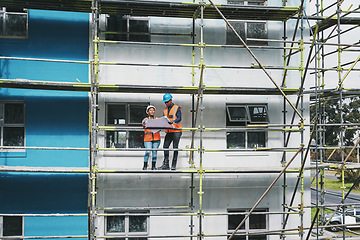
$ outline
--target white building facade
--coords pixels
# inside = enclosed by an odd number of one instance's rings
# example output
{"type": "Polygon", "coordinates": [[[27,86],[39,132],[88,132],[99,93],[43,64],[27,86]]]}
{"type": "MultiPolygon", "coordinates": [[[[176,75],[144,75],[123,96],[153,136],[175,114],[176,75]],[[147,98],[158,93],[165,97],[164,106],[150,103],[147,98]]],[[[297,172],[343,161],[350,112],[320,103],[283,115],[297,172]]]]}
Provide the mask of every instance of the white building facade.
{"type": "MultiPolygon", "coordinates": [[[[299,43],[301,39],[309,40],[309,31],[297,29],[296,40],[290,62],[288,71],[284,74],[284,54],[289,54],[291,44],[282,42],[285,33],[287,39],[291,39],[294,33],[297,20],[296,12],[285,20],[269,20],[273,17],[260,17],[267,11],[287,11],[279,0],[225,1],[221,0],[214,3],[229,7],[242,8],[251,15],[228,20],[251,50],[246,49],[224,20],[219,17],[201,17],[201,3],[199,9],[198,19],[151,16],[154,9],[149,9],[149,16],[123,15],[100,14],[100,25],[99,62],[99,84],[121,85],[129,88],[154,87],[154,91],[126,93],[99,93],[99,125],[114,129],[98,133],[99,152],[96,157],[99,169],[96,198],[100,216],[96,219],[98,236],[120,239],[186,239],[190,238],[227,239],[263,195],[263,198],[232,239],[280,239],[288,208],[299,173],[298,169],[304,159],[305,148],[294,159],[289,168],[295,171],[283,173],[266,195],[265,192],[278,176],[287,163],[292,160],[300,146],[308,143],[309,129],[301,126],[309,121],[309,98],[303,95],[294,112],[304,68],[302,58],[306,53],[299,43]],[[176,171],[142,171],[144,152],[141,120],[146,117],[145,108],[150,104],[156,107],[156,116],[161,118],[165,105],[161,98],[166,91],[172,94],[174,104],[181,106],[183,128],[176,171]],[[203,83],[203,92],[197,93],[200,79],[203,83]],[[267,71],[261,69],[251,53],[255,56],[267,71]],[[192,131],[198,128],[192,139],[192,131]]],[[[305,173],[298,188],[307,190],[297,192],[293,204],[295,214],[290,214],[285,229],[294,229],[285,237],[297,239],[307,233],[297,227],[310,225],[310,210],[300,206],[310,206],[309,173],[305,173]]],[[[159,149],[156,167],[160,167],[164,158],[163,151],[159,149]]],[[[298,8],[298,1],[287,1],[286,6],[298,8]]],[[[160,149],[163,145],[165,133],[162,129],[160,149]]],[[[207,1],[204,11],[214,7],[207,1]]],[[[170,146],[170,165],[173,152],[170,146]]],[[[155,7],[161,2],[153,1],[155,7]]],[[[300,20],[299,26],[305,23],[300,20]]],[[[302,87],[307,88],[307,82],[302,87]]]]}

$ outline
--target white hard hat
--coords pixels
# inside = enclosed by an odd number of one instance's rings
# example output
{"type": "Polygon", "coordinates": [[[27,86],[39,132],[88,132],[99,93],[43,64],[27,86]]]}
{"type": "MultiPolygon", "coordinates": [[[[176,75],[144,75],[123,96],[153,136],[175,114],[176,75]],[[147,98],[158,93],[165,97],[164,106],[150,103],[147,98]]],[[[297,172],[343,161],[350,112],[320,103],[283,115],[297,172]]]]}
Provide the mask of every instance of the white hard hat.
{"type": "Polygon", "coordinates": [[[152,105],[148,105],[150,106],[147,106],[146,111],[147,114],[149,112],[147,111],[151,108],[155,108],[154,109],[156,112],[156,107],[152,105]]]}

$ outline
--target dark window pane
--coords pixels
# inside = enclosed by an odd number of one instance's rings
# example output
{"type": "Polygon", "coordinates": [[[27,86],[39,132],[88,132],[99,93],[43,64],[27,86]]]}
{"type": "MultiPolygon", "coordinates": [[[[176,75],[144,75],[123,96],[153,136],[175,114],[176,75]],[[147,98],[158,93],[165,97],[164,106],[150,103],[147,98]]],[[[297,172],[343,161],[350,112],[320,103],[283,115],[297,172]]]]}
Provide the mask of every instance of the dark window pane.
{"type": "Polygon", "coordinates": [[[106,142],[106,147],[109,148],[125,148],[126,146],[126,132],[114,131],[108,131],[106,137],[107,135],[106,142]]]}
{"type": "Polygon", "coordinates": [[[108,216],[107,219],[107,228],[106,226],[107,232],[125,232],[125,216],[108,216]]]}
{"type": "MultiPolygon", "coordinates": [[[[267,39],[267,36],[266,23],[254,23],[248,22],[247,25],[247,38],[263,39],[267,39]]],[[[247,42],[248,44],[259,45],[265,45],[268,43],[264,41],[252,41],[248,40],[247,42]]]]}
{"type": "Polygon", "coordinates": [[[150,42],[149,28],[149,24],[148,20],[140,20],[130,19],[129,22],[129,30],[130,34],[129,38],[130,41],[149,42],[150,42]],[[139,34],[131,34],[132,33],[141,33],[139,34]]]}
{"type": "Polygon", "coordinates": [[[22,217],[20,216],[4,216],[3,219],[3,236],[22,236],[22,217]]]}
{"type": "Polygon", "coordinates": [[[141,124],[142,120],[146,117],[146,105],[130,105],[130,124],[141,124]]]}
{"type": "MultiPolygon", "coordinates": [[[[244,219],[245,215],[229,215],[228,220],[228,230],[235,230],[242,221],[244,219]]],[[[245,229],[245,224],[244,224],[239,228],[241,229],[245,229]]]]}
{"type": "Polygon", "coordinates": [[[127,240],[124,238],[110,238],[108,239],[115,240],[127,240]]]}
{"type": "Polygon", "coordinates": [[[245,148],[245,133],[243,132],[233,132],[229,133],[228,131],[227,136],[227,147],[228,149],[239,148],[245,148]]]}
{"type": "Polygon", "coordinates": [[[4,123],[7,124],[23,124],[24,122],[24,104],[20,103],[5,103],[5,114],[4,123]]]}
{"type": "MultiPolygon", "coordinates": [[[[250,216],[249,221],[249,228],[252,229],[266,229],[266,215],[254,214],[250,216]]],[[[255,239],[257,239],[256,237],[255,239]]]]}
{"type": "Polygon", "coordinates": [[[249,106],[250,117],[252,122],[267,122],[267,111],[265,106],[249,106]]]}
{"type": "Polygon", "coordinates": [[[248,132],[248,148],[263,147],[265,147],[265,132],[248,132]]]}
{"type": "Polygon", "coordinates": [[[107,122],[107,124],[126,124],[126,114],[125,105],[114,105],[110,104],[109,106],[108,104],[107,122]]]}
{"type": "Polygon", "coordinates": [[[266,236],[262,235],[264,236],[258,236],[254,235],[256,236],[249,236],[249,238],[247,239],[252,240],[266,240],[267,239],[266,236]]]}
{"type": "Polygon", "coordinates": [[[8,36],[26,36],[26,30],[27,18],[27,14],[12,14],[8,13],[6,19],[6,30],[5,35],[8,36]]]}
{"type": "MultiPolygon", "coordinates": [[[[229,21],[230,23],[243,40],[245,41],[246,38],[245,33],[245,22],[241,21],[229,21]]],[[[226,44],[234,44],[232,45],[238,44],[242,44],[242,43],[234,32],[228,27],[227,26],[226,37],[226,44]]]]}
{"type": "Polygon", "coordinates": [[[243,236],[238,236],[234,235],[231,239],[236,240],[246,240],[246,236],[242,235],[243,236]]]}
{"type": "Polygon", "coordinates": [[[122,24],[122,15],[110,15],[107,19],[107,23],[106,28],[108,32],[112,32],[106,34],[105,37],[106,40],[111,40],[115,41],[124,40],[123,37],[124,39],[124,35],[126,39],[126,35],[120,33],[127,30],[126,29],[126,27],[123,31],[122,24]]]}
{"type": "Polygon", "coordinates": [[[245,107],[229,106],[228,105],[227,110],[228,116],[230,121],[244,121],[248,120],[247,112],[245,107]]]}
{"type": "Polygon", "coordinates": [[[235,1],[231,0],[233,1],[228,1],[228,4],[243,5],[244,5],[244,1],[235,1]]]}
{"type": "Polygon", "coordinates": [[[129,232],[147,232],[147,216],[129,216],[129,232]]]}
{"type": "Polygon", "coordinates": [[[143,148],[144,146],[143,137],[144,139],[144,132],[134,131],[130,132],[129,133],[129,148],[143,148]]]}
{"type": "Polygon", "coordinates": [[[127,238],[130,240],[147,240],[147,238],[140,238],[136,237],[138,238],[127,238]]]}
{"type": "Polygon", "coordinates": [[[6,146],[24,146],[24,128],[22,127],[4,127],[4,134],[3,145],[6,146]]]}
{"type": "Polygon", "coordinates": [[[248,5],[264,5],[264,1],[248,1],[248,5]]]}
{"type": "Polygon", "coordinates": [[[3,21],[4,17],[4,13],[3,12],[1,13],[0,11],[0,36],[4,36],[5,32],[4,33],[4,28],[3,24],[2,24],[4,20],[3,21]]]}

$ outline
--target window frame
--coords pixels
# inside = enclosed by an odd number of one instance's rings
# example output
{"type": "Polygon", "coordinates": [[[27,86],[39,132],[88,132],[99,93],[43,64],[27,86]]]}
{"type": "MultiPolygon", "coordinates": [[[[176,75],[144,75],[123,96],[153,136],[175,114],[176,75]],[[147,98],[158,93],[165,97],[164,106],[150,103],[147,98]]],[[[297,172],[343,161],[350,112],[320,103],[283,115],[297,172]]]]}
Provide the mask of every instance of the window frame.
{"type": "Polygon", "coordinates": [[[249,142],[251,139],[250,135],[253,133],[260,133],[264,134],[264,146],[260,147],[267,147],[268,139],[268,135],[267,131],[261,130],[255,130],[247,129],[246,127],[251,124],[265,124],[269,123],[268,108],[267,104],[257,104],[226,104],[226,128],[239,128],[239,131],[226,132],[226,141],[227,149],[237,148],[242,149],[251,149],[257,146],[251,146],[251,142],[249,142]],[[245,108],[246,115],[246,119],[232,120],[231,114],[229,108],[233,107],[245,108]],[[260,121],[254,120],[250,110],[253,107],[261,107],[265,109],[266,116],[264,121],[260,121]],[[238,146],[233,147],[229,147],[229,141],[228,137],[232,134],[235,135],[239,135],[244,132],[244,143],[238,141],[238,146]]]}
{"type": "MultiPolygon", "coordinates": [[[[7,147],[12,147],[8,145],[4,146],[4,128],[12,128],[10,127],[19,128],[23,128],[23,145],[19,146],[13,146],[16,147],[25,147],[26,145],[26,105],[24,101],[0,101],[0,146],[7,147]],[[22,104],[23,106],[23,123],[5,123],[5,105],[7,104],[22,104]]],[[[1,152],[19,151],[19,149],[2,149],[1,152]]]]}
{"type": "Polygon", "coordinates": [[[106,29],[105,36],[105,40],[125,41],[138,42],[151,42],[151,32],[150,17],[139,16],[123,15],[107,15],[105,25],[106,29]],[[132,31],[134,25],[130,25],[130,21],[147,21],[147,32],[143,31],[140,32],[132,31]],[[116,32],[111,32],[109,29],[109,19],[113,16],[121,17],[121,27],[118,26],[116,32]],[[132,40],[130,36],[148,36],[148,39],[144,40],[136,39],[132,40]],[[126,27],[125,32],[122,28],[123,24],[122,26],[124,20],[126,20],[126,27]],[[126,35],[125,39],[121,39],[123,35],[126,35]],[[111,37],[111,35],[115,35],[117,37],[111,37]]]}
{"type": "Polygon", "coordinates": [[[125,240],[129,240],[129,238],[133,238],[133,237],[137,236],[142,239],[143,238],[147,239],[149,235],[150,227],[150,220],[149,211],[125,211],[121,212],[109,212],[106,214],[112,215],[110,216],[106,216],[104,220],[104,230],[105,236],[117,237],[116,239],[120,238],[124,238],[125,240]],[[121,217],[124,216],[124,223],[125,231],[123,232],[108,232],[107,225],[108,221],[108,217],[115,217],[117,216],[121,217]],[[146,217],[146,231],[142,232],[131,232],[130,229],[130,218],[136,216],[146,217]]]}
{"type": "MultiPolygon", "coordinates": [[[[141,127],[143,118],[141,120],[139,123],[131,123],[130,115],[131,111],[131,106],[143,106],[144,108],[144,119],[146,116],[146,107],[150,104],[147,102],[108,102],[105,107],[106,111],[105,112],[105,125],[115,127],[113,126],[130,127],[128,128],[135,127],[141,127]],[[109,107],[110,105],[119,106],[124,106],[125,108],[125,123],[109,123],[109,107]]],[[[144,132],[142,131],[134,131],[127,129],[128,130],[123,129],[125,130],[111,131],[106,131],[105,138],[105,146],[108,148],[144,148],[143,140],[143,136],[144,132]],[[125,132],[125,145],[124,147],[120,147],[112,146],[111,145],[108,135],[108,134],[114,131],[114,135],[125,132]],[[138,147],[131,147],[131,138],[133,133],[135,133],[135,138],[136,136],[140,138],[141,138],[141,142],[136,146],[140,146],[138,147]],[[139,136],[136,135],[139,134],[139,136]]]]}
{"type": "MultiPolygon", "coordinates": [[[[235,27],[234,27],[239,33],[239,34],[247,45],[260,46],[267,46],[269,42],[265,41],[248,41],[249,38],[256,39],[260,39],[262,38],[251,37],[247,36],[249,35],[248,28],[249,30],[249,24],[263,24],[265,29],[265,31],[264,29],[266,35],[263,39],[268,39],[268,26],[267,21],[255,20],[229,20],[230,24],[235,25],[235,23],[244,23],[244,36],[241,36],[241,31],[235,27]]],[[[253,2],[263,3],[264,7],[267,4],[267,0],[227,0],[227,4],[230,5],[251,6],[256,6],[254,5],[249,4],[249,2],[253,2]],[[243,3],[244,4],[239,4],[239,3],[243,3]]],[[[234,34],[230,28],[226,25],[226,45],[242,45],[242,44],[239,39],[239,42],[232,42],[233,39],[229,39],[228,34],[234,34]]]]}
{"type": "Polygon", "coordinates": [[[28,37],[28,27],[29,19],[28,10],[24,8],[22,12],[18,11],[7,11],[9,10],[5,7],[0,7],[0,15],[3,15],[2,19],[0,18],[0,25],[2,25],[0,28],[1,29],[2,27],[3,31],[3,35],[0,30],[0,37],[0,38],[4,38],[21,39],[27,39],[28,37]],[[9,15],[26,15],[25,32],[25,34],[23,35],[18,36],[14,35],[7,35],[6,32],[7,34],[6,28],[7,30],[6,16],[9,15]]]}
{"type": "Polygon", "coordinates": [[[21,235],[17,235],[13,237],[18,237],[18,236],[20,237],[16,239],[18,240],[23,239],[24,235],[24,216],[0,216],[0,237],[4,237],[4,218],[17,217],[21,217],[21,235]]]}
{"type": "MultiPolygon", "coordinates": [[[[238,229],[237,233],[245,233],[247,234],[251,232],[252,233],[258,231],[263,231],[269,229],[269,218],[268,214],[264,213],[265,214],[257,214],[251,215],[246,219],[244,223],[240,229],[238,229]],[[250,218],[255,216],[256,215],[265,216],[265,228],[251,228],[250,222],[252,218],[250,218]]],[[[227,228],[227,234],[231,234],[233,233],[235,229],[229,229],[229,221],[230,216],[237,216],[236,212],[240,214],[237,215],[242,216],[243,216],[242,220],[246,215],[248,212],[249,214],[250,209],[239,208],[235,208],[233,209],[228,209],[227,211],[228,215],[227,228]]],[[[269,208],[258,208],[260,209],[255,209],[254,212],[269,212],[269,208]]],[[[249,236],[244,235],[242,236],[245,240],[249,240],[249,236]]],[[[268,239],[266,235],[260,235],[262,236],[266,239],[268,239]]],[[[240,224],[240,222],[236,225],[240,224]]],[[[236,237],[236,236],[237,235],[233,236],[236,237]]]]}

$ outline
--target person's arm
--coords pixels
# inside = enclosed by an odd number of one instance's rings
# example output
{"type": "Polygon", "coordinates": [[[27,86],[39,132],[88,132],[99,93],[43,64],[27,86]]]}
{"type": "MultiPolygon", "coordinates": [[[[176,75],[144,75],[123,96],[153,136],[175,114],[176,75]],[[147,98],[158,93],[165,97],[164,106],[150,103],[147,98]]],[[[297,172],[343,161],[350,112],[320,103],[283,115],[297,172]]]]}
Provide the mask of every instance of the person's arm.
{"type": "Polygon", "coordinates": [[[181,118],[182,116],[181,109],[179,106],[178,109],[176,113],[176,115],[177,119],[173,122],[176,123],[180,123],[182,119],[181,118]]]}
{"type": "Polygon", "coordinates": [[[142,122],[142,126],[145,127],[146,127],[146,124],[147,118],[144,118],[142,122]]]}

